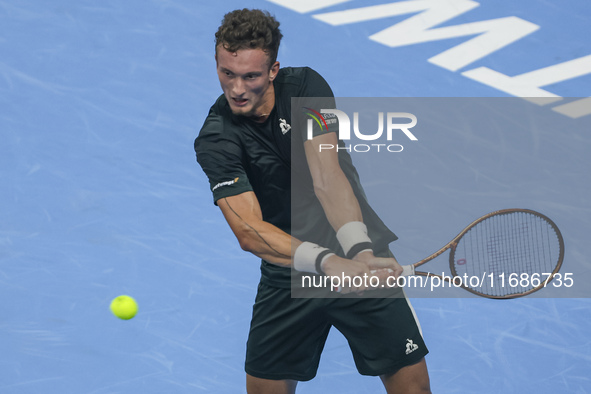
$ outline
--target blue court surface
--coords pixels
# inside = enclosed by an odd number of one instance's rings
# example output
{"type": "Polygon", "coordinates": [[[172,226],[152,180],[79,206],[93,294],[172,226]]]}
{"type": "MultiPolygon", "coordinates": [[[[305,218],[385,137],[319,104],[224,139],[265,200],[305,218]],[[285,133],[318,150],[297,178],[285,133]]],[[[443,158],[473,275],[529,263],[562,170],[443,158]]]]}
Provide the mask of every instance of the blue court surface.
{"type": "MultiPolygon", "coordinates": [[[[591,3],[587,0],[505,0],[317,1],[78,0],[0,0],[0,394],[244,393],[243,361],[252,304],[259,276],[258,259],[242,251],[212,199],[205,176],[194,159],[193,142],[210,107],[221,91],[215,70],[213,36],[225,12],[241,7],[269,9],[282,23],[284,37],[278,58],[284,66],[311,66],[325,77],[338,97],[507,98],[529,115],[490,125],[485,132],[458,116],[458,128],[422,128],[417,143],[404,142],[405,151],[396,154],[390,180],[400,186],[390,191],[393,204],[375,207],[401,239],[391,246],[401,263],[413,263],[440,248],[472,220],[495,209],[518,207],[537,209],[556,221],[567,243],[562,273],[572,272],[577,291],[548,287],[533,297],[499,301],[469,296],[411,298],[431,352],[427,357],[433,393],[591,393],[591,304],[587,282],[591,272],[588,240],[591,233],[590,177],[591,121],[591,3]],[[130,321],[117,320],[109,310],[110,300],[124,293],[137,298],[140,313],[130,321]]],[[[382,393],[380,380],[358,375],[345,339],[335,330],[329,337],[316,379],[299,385],[298,393],[382,393]]],[[[369,171],[367,189],[370,198],[382,192],[369,171]]]]}

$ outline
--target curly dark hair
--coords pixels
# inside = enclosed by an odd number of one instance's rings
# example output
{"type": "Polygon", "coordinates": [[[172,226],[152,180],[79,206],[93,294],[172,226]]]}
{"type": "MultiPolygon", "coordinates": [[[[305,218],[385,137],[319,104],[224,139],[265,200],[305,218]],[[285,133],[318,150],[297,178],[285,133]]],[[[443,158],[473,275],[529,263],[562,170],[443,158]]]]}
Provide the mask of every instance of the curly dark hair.
{"type": "Polygon", "coordinates": [[[279,28],[280,23],[271,15],[266,11],[255,9],[243,9],[230,12],[225,15],[221,25],[215,35],[216,41],[216,52],[219,45],[231,52],[235,52],[241,49],[261,49],[268,54],[270,61],[270,66],[276,62],[280,41],[283,36],[279,28]]]}

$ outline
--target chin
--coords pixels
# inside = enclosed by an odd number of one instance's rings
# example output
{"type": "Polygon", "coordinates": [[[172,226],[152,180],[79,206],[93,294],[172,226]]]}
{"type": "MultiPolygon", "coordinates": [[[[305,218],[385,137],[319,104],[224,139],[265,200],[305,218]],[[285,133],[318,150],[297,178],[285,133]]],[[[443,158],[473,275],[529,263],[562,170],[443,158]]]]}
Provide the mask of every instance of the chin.
{"type": "Polygon", "coordinates": [[[230,106],[231,109],[233,114],[235,115],[248,116],[252,115],[253,111],[253,109],[249,107],[248,108],[244,107],[238,107],[230,106]]]}
{"type": "Polygon", "coordinates": [[[249,112],[244,110],[241,108],[233,108],[231,107],[232,112],[234,115],[247,116],[249,115],[249,112]]]}

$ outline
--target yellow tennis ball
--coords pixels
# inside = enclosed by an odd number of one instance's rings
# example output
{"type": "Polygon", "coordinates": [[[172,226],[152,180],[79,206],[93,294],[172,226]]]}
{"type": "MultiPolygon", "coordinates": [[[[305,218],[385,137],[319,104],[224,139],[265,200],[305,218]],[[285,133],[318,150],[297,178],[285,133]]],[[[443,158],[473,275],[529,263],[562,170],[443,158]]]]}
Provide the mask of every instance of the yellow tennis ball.
{"type": "Polygon", "coordinates": [[[125,295],[121,295],[112,300],[110,307],[113,314],[119,318],[124,320],[128,320],[132,318],[136,315],[138,310],[138,306],[136,302],[132,297],[125,295]]]}

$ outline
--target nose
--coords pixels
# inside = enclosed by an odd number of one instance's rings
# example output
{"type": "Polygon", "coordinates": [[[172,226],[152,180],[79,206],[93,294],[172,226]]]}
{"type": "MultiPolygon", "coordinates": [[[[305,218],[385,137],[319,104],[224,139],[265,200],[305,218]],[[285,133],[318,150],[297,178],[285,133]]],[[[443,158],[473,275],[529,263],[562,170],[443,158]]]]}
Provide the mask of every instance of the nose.
{"type": "Polygon", "coordinates": [[[244,81],[240,78],[235,78],[233,81],[231,90],[233,97],[239,97],[245,94],[246,90],[244,81]]]}

